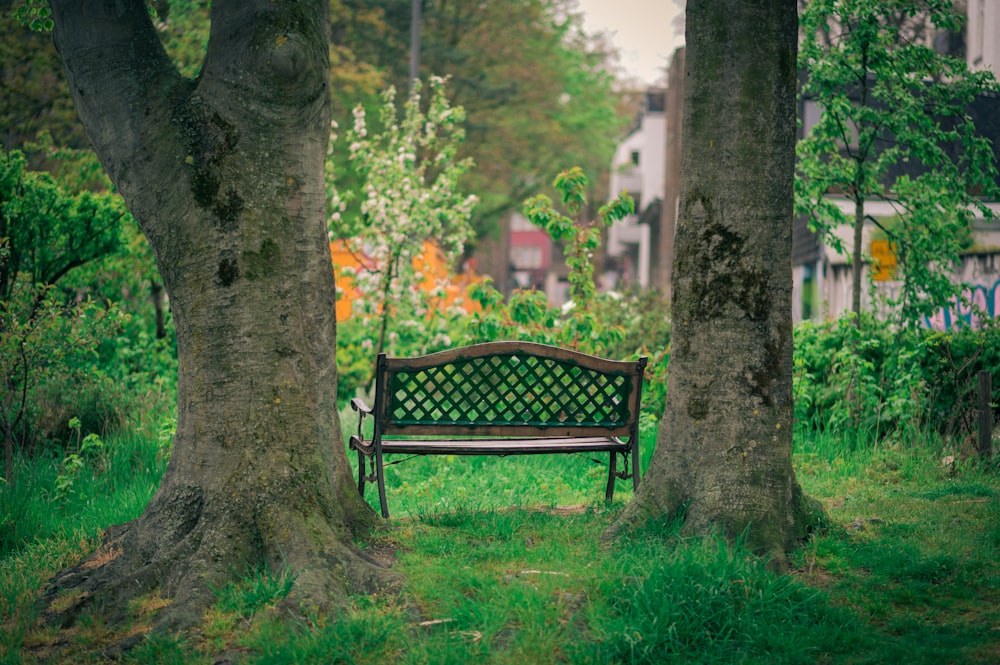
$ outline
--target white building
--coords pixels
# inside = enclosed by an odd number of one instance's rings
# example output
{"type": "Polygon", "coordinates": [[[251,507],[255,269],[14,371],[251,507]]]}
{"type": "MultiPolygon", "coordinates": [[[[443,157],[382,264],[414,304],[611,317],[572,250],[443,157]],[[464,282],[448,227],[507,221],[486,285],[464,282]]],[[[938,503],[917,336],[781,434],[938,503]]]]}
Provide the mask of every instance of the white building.
{"type": "Polygon", "coordinates": [[[620,260],[621,277],[626,284],[632,284],[644,289],[650,286],[651,231],[648,223],[643,223],[643,213],[658,205],[664,196],[666,136],[665,90],[653,87],[644,94],[642,106],[634,128],[618,146],[612,164],[609,188],[610,197],[614,197],[626,190],[635,200],[636,213],[614,224],[608,231],[607,254],[620,260]]]}

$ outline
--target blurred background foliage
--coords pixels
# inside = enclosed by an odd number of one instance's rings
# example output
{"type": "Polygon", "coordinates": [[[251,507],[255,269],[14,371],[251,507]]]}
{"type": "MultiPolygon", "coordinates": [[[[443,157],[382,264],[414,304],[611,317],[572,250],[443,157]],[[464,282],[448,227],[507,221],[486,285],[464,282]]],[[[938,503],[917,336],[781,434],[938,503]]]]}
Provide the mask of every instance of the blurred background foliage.
{"type": "MultiPolygon", "coordinates": [[[[0,235],[0,337],[3,365],[0,422],[8,471],[15,452],[64,451],[71,439],[117,427],[150,395],[171,397],[176,378],[170,310],[149,247],[102,172],[76,115],[50,34],[28,30],[14,17],[19,2],[0,0],[0,121],[3,150],[0,235]],[[81,423],[74,433],[67,424],[74,416],[81,423]]],[[[458,183],[462,191],[482,197],[472,222],[479,237],[493,234],[499,218],[556,171],[556,164],[578,163],[597,176],[607,171],[614,146],[633,114],[632,97],[616,78],[616,54],[602,39],[584,35],[572,1],[506,0],[488,3],[429,1],[422,2],[420,75],[448,77],[452,102],[467,109],[467,139],[458,158],[471,157],[477,165],[458,183]]],[[[410,0],[331,0],[331,86],[333,118],[341,128],[350,125],[353,106],[375,111],[385,88],[409,89],[410,0]]],[[[185,76],[197,77],[209,36],[210,0],[152,0],[148,3],[165,47],[185,76]]],[[[335,167],[342,191],[358,186],[350,169],[335,167]]],[[[345,379],[365,374],[359,367],[345,372],[345,379]]],[[[357,335],[344,324],[345,342],[357,335]]]]}

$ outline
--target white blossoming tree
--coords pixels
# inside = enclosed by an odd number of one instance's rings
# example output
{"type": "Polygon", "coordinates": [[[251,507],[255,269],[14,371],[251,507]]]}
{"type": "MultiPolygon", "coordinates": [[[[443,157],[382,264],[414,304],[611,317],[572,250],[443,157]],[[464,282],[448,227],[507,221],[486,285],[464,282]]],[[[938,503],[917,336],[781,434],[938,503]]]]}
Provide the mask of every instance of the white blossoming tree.
{"type": "Polygon", "coordinates": [[[445,255],[449,265],[456,263],[472,233],[469,217],[478,198],[461,192],[457,181],[472,165],[471,158],[458,159],[458,149],[464,138],[464,110],[449,105],[445,92],[445,79],[434,77],[428,82],[429,97],[426,112],[421,107],[422,84],[417,81],[400,114],[396,106],[396,91],[391,87],[383,94],[375,128],[369,126],[365,110],[359,106],[354,110],[354,125],[343,137],[348,149],[347,173],[338,182],[352,177],[356,192],[334,181],[332,159],[339,139],[336,134],[331,138],[327,182],[331,211],[330,232],[363,260],[364,269],[353,272],[355,295],[352,314],[364,323],[366,346],[374,346],[375,353],[390,349],[400,330],[424,335],[423,348],[441,331],[432,320],[448,313],[441,310],[445,286],[442,282],[429,290],[419,287],[430,277],[421,271],[419,257],[426,241],[431,240],[445,255]]]}

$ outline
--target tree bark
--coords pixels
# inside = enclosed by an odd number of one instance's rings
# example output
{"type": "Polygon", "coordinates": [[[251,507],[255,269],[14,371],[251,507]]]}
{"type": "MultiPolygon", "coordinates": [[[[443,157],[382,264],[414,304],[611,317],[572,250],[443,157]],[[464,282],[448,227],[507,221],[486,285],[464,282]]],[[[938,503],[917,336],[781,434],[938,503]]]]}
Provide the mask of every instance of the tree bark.
{"type": "MultiPolygon", "coordinates": [[[[861,298],[864,275],[863,270],[863,248],[865,213],[865,200],[862,186],[856,189],[855,203],[855,216],[853,230],[852,265],[852,301],[851,310],[854,315],[854,326],[861,328],[861,298]]],[[[859,183],[864,183],[863,173],[864,165],[859,163],[859,183]]]]}
{"type": "Polygon", "coordinates": [[[819,506],[801,493],[791,464],[792,418],[791,230],[792,226],[797,24],[795,0],[706,0],[688,4],[680,209],[673,277],[671,353],[666,406],[652,463],[635,498],[605,536],[612,537],[624,527],[662,516],[685,516],[684,530],[695,533],[718,531],[733,539],[743,536],[748,547],[771,556],[776,566],[784,566],[786,552],[804,535],[819,506]]]}
{"type": "Polygon", "coordinates": [[[342,601],[348,591],[368,592],[391,578],[351,544],[354,536],[365,533],[377,517],[355,491],[340,432],[336,400],[335,288],[325,222],[324,162],[329,135],[328,2],[275,3],[268,0],[216,0],[213,4],[210,42],[199,79],[182,78],[161,46],[142,1],[52,0],[56,41],[77,107],[95,150],[151,244],[174,314],[179,362],[177,427],[172,455],[161,486],[140,518],[107,530],[102,548],[81,564],[56,575],[45,595],[47,602],[69,588],[78,600],[49,618],[68,624],[87,606],[101,607],[111,620],[121,619],[128,599],[156,590],[173,601],[158,617],[158,626],[175,629],[193,626],[214,599],[213,589],[260,563],[295,576],[287,609],[328,607],[342,601]]]}

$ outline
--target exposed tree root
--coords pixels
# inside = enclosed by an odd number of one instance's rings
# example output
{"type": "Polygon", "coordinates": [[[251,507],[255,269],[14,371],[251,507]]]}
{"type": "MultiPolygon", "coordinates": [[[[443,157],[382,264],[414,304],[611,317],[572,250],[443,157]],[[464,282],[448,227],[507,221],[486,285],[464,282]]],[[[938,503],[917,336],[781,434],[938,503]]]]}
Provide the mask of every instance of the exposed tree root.
{"type": "MultiPolygon", "coordinates": [[[[218,507],[203,500],[199,489],[188,487],[159,495],[141,517],[127,524],[112,526],[105,532],[101,547],[81,562],[58,573],[49,583],[39,601],[42,621],[64,628],[71,626],[85,613],[97,613],[113,628],[132,620],[130,602],[157,590],[168,602],[152,619],[153,630],[173,634],[199,626],[207,609],[217,601],[217,591],[259,566],[269,566],[271,570],[285,570],[294,577],[290,592],[279,604],[279,610],[290,616],[334,611],[348,602],[348,594],[369,594],[398,588],[400,576],[354,547],[348,529],[333,529],[325,519],[311,520],[286,508],[278,515],[250,516],[232,511],[233,505],[222,501],[218,507]]],[[[134,647],[145,636],[129,634],[111,646],[111,653],[134,647]]]]}
{"type": "Polygon", "coordinates": [[[702,535],[712,533],[722,533],[732,541],[741,537],[750,550],[766,558],[771,568],[780,573],[788,567],[787,554],[826,523],[826,513],[821,503],[803,492],[797,482],[793,482],[791,490],[791,504],[786,511],[773,509],[768,519],[747,520],[741,524],[733,523],[731,507],[718,501],[706,502],[699,495],[698,486],[689,474],[685,476],[686,483],[673,479],[669,470],[660,471],[653,467],[644,484],[633,500],[603,533],[600,540],[605,543],[613,542],[631,531],[645,527],[653,521],[682,519],[681,533],[687,535],[702,535]]]}

